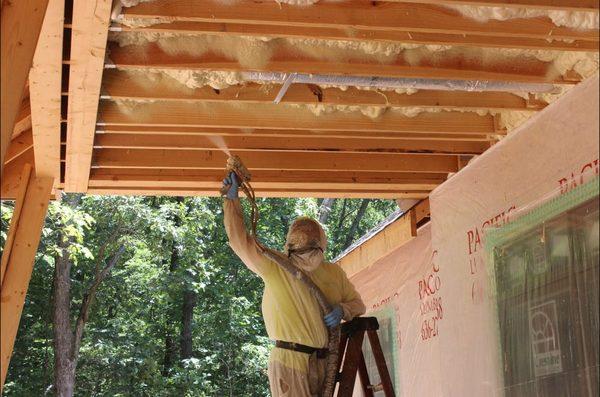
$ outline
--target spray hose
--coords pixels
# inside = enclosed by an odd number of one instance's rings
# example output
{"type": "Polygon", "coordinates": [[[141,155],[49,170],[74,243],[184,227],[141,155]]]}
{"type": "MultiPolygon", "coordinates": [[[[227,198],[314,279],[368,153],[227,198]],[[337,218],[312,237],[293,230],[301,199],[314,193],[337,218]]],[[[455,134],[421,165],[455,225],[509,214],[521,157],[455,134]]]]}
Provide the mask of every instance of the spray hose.
{"type": "MultiPolygon", "coordinates": [[[[256,245],[265,257],[276,263],[306,286],[319,305],[322,314],[326,314],[331,312],[332,308],[327,299],[323,293],[306,273],[296,266],[292,264],[290,260],[279,253],[268,248],[259,242],[256,231],[259,218],[259,213],[254,190],[250,184],[251,175],[238,156],[234,155],[229,157],[227,164],[227,168],[228,174],[233,172],[238,180],[239,186],[248,199],[251,205],[251,228],[250,232],[256,245]]],[[[334,392],[338,368],[339,354],[339,346],[341,334],[340,326],[338,325],[332,328],[327,328],[328,332],[328,350],[326,366],[326,374],[322,391],[320,397],[332,397],[334,392]]],[[[224,187],[221,191],[222,196],[226,194],[228,187],[224,187]]]]}

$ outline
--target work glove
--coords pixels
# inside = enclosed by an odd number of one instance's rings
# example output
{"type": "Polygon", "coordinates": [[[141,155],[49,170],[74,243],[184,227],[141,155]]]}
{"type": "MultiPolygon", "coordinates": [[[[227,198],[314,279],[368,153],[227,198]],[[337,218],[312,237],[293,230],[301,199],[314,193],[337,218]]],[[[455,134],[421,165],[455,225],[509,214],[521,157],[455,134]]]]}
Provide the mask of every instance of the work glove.
{"type": "Polygon", "coordinates": [[[232,171],[223,181],[223,186],[229,186],[229,188],[226,195],[225,194],[226,198],[233,200],[234,199],[238,199],[239,197],[238,192],[239,188],[239,184],[238,179],[235,173],[235,172],[232,171]]]}
{"type": "Polygon", "coordinates": [[[327,327],[332,328],[340,324],[344,314],[342,307],[340,305],[336,305],[331,312],[324,316],[324,320],[327,327]]]}

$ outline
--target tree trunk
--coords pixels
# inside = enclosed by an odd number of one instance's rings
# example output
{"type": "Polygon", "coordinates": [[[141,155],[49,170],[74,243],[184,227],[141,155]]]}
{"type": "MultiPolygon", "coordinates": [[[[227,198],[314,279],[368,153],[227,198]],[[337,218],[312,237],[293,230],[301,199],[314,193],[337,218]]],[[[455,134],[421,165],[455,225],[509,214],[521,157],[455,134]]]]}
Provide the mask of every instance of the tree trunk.
{"type": "MultiPolygon", "coordinates": [[[[167,326],[165,336],[165,345],[162,375],[166,377],[177,359],[177,348],[171,328],[169,323],[167,326]]],[[[169,269],[170,275],[172,278],[178,267],[179,257],[176,242],[173,240],[169,269]]],[[[172,320],[172,314],[167,311],[167,316],[170,324],[172,320]]]]}
{"type": "MultiPolygon", "coordinates": [[[[165,332],[164,354],[162,375],[167,377],[170,370],[174,365],[177,360],[178,349],[176,339],[176,334],[172,329],[171,325],[176,321],[173,314],[173,310],[167,309],[167,317],[168,321],[165,332]]],[[[178,244],[177,240],[173,237],[171,248],[171,253],[169,265],[169,278],[171,284],[179,267],[179,257],[178,244]]],[[[182,225],[182,218],[177,214],[174,219],[174,225],[177,230],[182,225]]],[[[174,202],[180,204],[184,201],[183,197],[176,197],[174,202]]],[[[172,295],[171,297],[172,302],[176,300],[172,295]]]]}
{"type": "Polygon", "coordinates": [[[193,353],[192,334],[193,316],[193,312],[196,305],[196,292],[186,289],[183,295],[182,320],[181,341],[181,359],[187,359],[192,357],[193,353]]]}
{"type": "Polygon", "coordinates": [[[352,223],[349,231],[346,237],[346,240],[344,244],[344,248],[347,248],[352,242],[357,229],[365,213],[369,203],[371,199],[364,199],[361,203],[356,216],[352,223]]]}
{"type": "Polygon", "coordinates": [[[331,213],[334,204],[336,199],[329,198],[325,198],[322,202],[319,209],[319,222],[324,225],[327,221],[331,213]]]}
{"type": "MultiPolygon", "coordinates": [[[[106,265],[102,266],[105,250],[112,239],[107,240],[100,250],[97,256],[96,273],[93,282],[85,292],[78,316],[73,331],[71,321],[71,273],[72,263],[68,250],[69,246],[75,241],[72,237],[65,239],[60,232],[58,243],[59,253],[55,259],[55,268],[53,284],[53,320],[54,342],[54,383],[55,395],[59,397],[73,397],[75,386],[75,376],[79,351],[84,329],[88,319],[90,309],[100,284],[116,264],[125,250],[122,244],[106,265]]],[[[76,209],[81,199],[81,195],[71,195],[65,201],[65,205],[76,209]]],[[[117,234],[111,236],[116,238],[117,234]]]]}
{"type": "Polygon", "coordinates": [[[75,364],[72,359],[73,334],[71,330],[70,311],[70,304],[71,300],[70,291],[71,285],[70,272],[72,264],[67,251],[70,241],[63,241],[62,235],[59,235],[59,246],[61,254],[56,256],[55,263],[55,269],[53,285],[53,320],[54,342],[54,385],[56,397],[68,397],[72,396],[74,392],[75,374],[75,364]]]}

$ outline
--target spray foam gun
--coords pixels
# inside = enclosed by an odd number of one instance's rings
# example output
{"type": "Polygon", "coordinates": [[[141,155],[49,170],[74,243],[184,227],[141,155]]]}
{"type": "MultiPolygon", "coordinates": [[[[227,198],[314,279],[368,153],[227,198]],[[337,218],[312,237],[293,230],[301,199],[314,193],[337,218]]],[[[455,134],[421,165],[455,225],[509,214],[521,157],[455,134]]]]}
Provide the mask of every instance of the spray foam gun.
{"type": "MultiPolygon", "coordinates": [[[[262,246],[258,241],[256,234],[256,228],[258,221],[259,214],[254,190],[250,184],[251,179],[251,175],[249,171],[243,163],[238,155],[232,155],[228,157],[226,168],[228,177],[233,172],[233,177],[237,179],[238,184],[240,188],[245,194],[250,202],[251,206],[251,232],[257,245],[262,248],[262,246]]],[[[223,186],[220,190],[221,196],[225,196],[231,186],[223,186]]]]}

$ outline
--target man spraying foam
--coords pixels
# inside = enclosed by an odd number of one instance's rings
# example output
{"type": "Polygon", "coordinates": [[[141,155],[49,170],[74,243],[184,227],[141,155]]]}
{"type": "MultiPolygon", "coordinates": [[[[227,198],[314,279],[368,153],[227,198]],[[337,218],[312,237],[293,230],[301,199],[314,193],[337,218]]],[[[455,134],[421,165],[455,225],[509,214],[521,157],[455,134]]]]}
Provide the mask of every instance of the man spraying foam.
{"type": "Polygon", "coordinates": [[[299,397],[322,396],[326,381],[326,359],[329,354],[333,354],[328,346],[329,331],[338,327],[342,319],[348,321],[365,312],[365,305],[339,265],[324,262],[324,254],[327,244],[325,232],[317,221],[305,217],[295,220],[289,230],[283,253],[271,251],[268,256],[246,229],[238,195],[239,181],[234,171],[223,181],[222,192],[226,192],[224,204],[225,226],[231,247],[249,269],[261,277],[265,284],[262,305],[263,318],[269,338],[275,341],[275,346],[270,355],[268,373],[272,396],[299,397]],[[322,308],[307,284],[313,284],[323,294],[332,310],[324,314],[322,308]],[[280,265],[284,261],[299,269],[297,276],[280,265]],[[298,276],[309,277],[309,283],[302,282],[298,276]]]}

